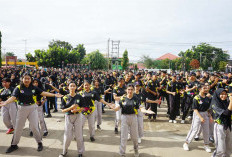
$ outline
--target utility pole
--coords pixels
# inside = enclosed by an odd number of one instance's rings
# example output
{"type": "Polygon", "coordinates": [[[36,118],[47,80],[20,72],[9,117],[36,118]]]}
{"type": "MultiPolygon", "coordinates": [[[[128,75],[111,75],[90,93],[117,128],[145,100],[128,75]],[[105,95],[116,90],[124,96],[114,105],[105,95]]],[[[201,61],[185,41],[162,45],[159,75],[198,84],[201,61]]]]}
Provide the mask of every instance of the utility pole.
{"type": "MultiPolygon", "coordinates": [[[[118,60],[119,56],[119,48],[120,40],[116,41],[112,41],[114,40],[110,41],[112,42],[112,45],[111,56],[112,63],[111,66],[114,62],[115,65],[118,65],[119,58],[118,60]]],[[[118,66],[116,66],[116,70],[118,70],[118,66]]]]}
{"type": "Polygon", "coordinates": [[[108,71],[109,69],[110,59],[109,55],[110,47],[109,48],[110,41],[110,37],[107,42],[107,51],[108,65],[108,71]]]}
{"type": "Polygon", "coordinates": [[[25,69],[26,67],[26,60],[27,62],[26,56],[26,52],[27,40],[26,39],[22,40],[25,42],[25,69]]]}

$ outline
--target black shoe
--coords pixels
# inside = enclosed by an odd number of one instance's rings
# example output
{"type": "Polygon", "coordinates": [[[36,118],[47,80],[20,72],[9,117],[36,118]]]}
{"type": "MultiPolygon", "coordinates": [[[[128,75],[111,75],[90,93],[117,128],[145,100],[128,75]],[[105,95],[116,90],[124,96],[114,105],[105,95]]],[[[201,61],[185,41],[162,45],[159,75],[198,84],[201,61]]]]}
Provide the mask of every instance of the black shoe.
{"type": "Polygon", "coordinates": [[[104,109],[103,111],[102,109],[102,113],[105,113],[104,109]]]}
{"type": "Polygon", "coordinates": [[[101,129],[100,125],[97,125],[97,129],[100,130],[101,130],[101,129]]]}
{"type": "Polygon", "coordinates": [[[199,137],[193,139],[196,141],[199,141],[199,137]]]}
{"type": "Polygon", "coordinates": [[[54,113],[59,111],[55,109],[53,112],[54,113]]]}
{"type": "Polygon", "coordinates": [[[95,138],[94,137],[90,137],[91,142],[94,142],[95,140],[95,138]]]}
{"type": "Polygon", "coordinates": [[[18,146],[16,145],[11,145],[6,151],[6,153],[10,153],[18,149],[18,146]]]}
{"type": "Polygon", "coordinates": [[[43,149],[43,144],[42,143],[38,143],[38,147],[37,151],[42,151],[43,149]]]}
{"type": "Polygon", "coordinates": [[[78,157],[82,157],[82,154],[78,154],[78,157]]]}
{"type": "Polygon", "coordinates": [[[211,137],[209,139],[210,142],[214,143],[214,139],[215,138],[211,137]]]}
{"type": "Polygon", "coordinates": [[[115,134],[118,134],[118,128],[115,128],[115,134]]]}
{"type": "Polygon", "coordinates": [[[43,135],[45,138],[48,134],[48,132],[45,132],[43,135]]]}
{"type": "Polygon", "coordinates": [[[44,117],[47,118],[53,117],[51,116],[53,115],[49,114],[44,117]]]}
{"type": "Polygon", "coordinates": [[[31,130],[30,132],[30,136],[32,137],[33,136],[33,132],[31,130]]]}

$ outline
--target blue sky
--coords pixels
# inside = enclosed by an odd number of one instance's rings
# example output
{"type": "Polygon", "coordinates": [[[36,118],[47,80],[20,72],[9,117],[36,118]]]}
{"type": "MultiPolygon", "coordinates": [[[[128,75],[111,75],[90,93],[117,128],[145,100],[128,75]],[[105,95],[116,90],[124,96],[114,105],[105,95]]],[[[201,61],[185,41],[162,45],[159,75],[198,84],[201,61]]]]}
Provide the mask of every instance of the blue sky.
{"type": "Polygon", "coordinates": [[[129,53],[129,57],[132,62],[140,59],[142,55],[148,55],[154,59],[166,53],[172,53],[177,55],[180,51],[184,51],[192,46],[202,42],[208,42],[214,46],[223,48],[223,50],[228,50],[232,56],[232,4],[231,0],[67,0],[69,1],[59,0],[0,0],[0,29],[3,35],[3,44],[2,42],[3,51],[13,51],[20,58],[24,58],[24,49],[25,45],[23,40],[27,38],[27,52],[32,52],[36,49],[46,49],[49,41],[53,39],[63,40],[69,42],[74,46],[80,43],[84,44],[88,53],[98,49],[103,53],[106,53],[107,47],[107,41],[109,38],[113,40],[120,40],[120,56],[126,48],[129,53]]]}

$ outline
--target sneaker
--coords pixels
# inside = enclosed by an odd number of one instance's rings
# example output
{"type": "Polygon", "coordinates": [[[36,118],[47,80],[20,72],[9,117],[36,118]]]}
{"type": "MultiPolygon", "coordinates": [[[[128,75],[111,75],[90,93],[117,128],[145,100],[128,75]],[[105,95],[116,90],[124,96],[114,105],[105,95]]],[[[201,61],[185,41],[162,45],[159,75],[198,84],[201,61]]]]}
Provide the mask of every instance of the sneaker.
{"type": "Polygon", "coordinates": [[[97,125],[97,130],[101,131],[101,129],[100,125],[97,125]]]}
{"type": "Polygon", "coordinates": [[[6,153],[10,153],[18,149],[18,146],[16,145],[11,145],[6,151],[6,153]]]}
{"type": "Polygon", "coordinates": [[[29,136],[32,137],[33,136],[33,132],[31,130],[29,136]]]}
{"type": "Polygon", "coordinates": [[[43,149],[43,145],[40,141],[40,143],[38,143],[38,146],[37,151],[42,151],[43,149]]]}
{"type": "Polygon", "coordinates": [[[210,137],[209,140],[211,143],[214,143],[214,138],[212,137],[210,137]]]}
{"type": "Polygon", "coordinates": [[[183,145],[183,149],[187,151],[189,151],[189,148],[187,143],[184,143],[183,145]]]}
{"type": "Polygon", "coordinates": [[[188,116],[188,119],[192,119],[192,116],[188,116]]]}
{"type": "Polygon", "coordinates": [[[185,124],[185,120],[181,120],[181,124],[185,124]]]}
{"type": "Polygon", "coordinates": [[[131,136],[128,132],[128,136],[127,140],[130,140],[131,138],[131,136]]]}
{"type": "Polygon", "coordinates": [[[67,153],[67,152],[64,154],[60,154],[59,157],[65,157],[67,153]]]}
{"type": "Polygon", "coordinates": [[[169,123],[172,123],[173,121],[174,120],[169,120],[169,123]]]}
{"type": "Polygon", "coordinates": [[[6,133],[6,134],[10,134],[13,133],[14,129],[13,128],[9,129],[6,133]]]}
{"type": "Polygon", "coordinates": [[[53,112],[54,113],[58,112],[59,111],[55,109],[53,112]]]}
{"type": "Polygon", "coordinates": [[[78,154],[78,157],[82,157],[82,154],[78,154]]]}
{"type": "Polygon", "coordinates": [[[195,137],[194,139],[195,141],[199,141],[201,139],[199,137],[195,137]]]}
{"type": "Polygon", "coordinates": [[[48,134],[48,132],[45,132],[43,135],[45,138],[48,134]]]}
{"type": "Polygon", "coordinates": [[[180,116],[177,116],[178,119],[180,119],[180,116]]]}
{"type": "Polygon", "coordinates": [[[173,123],[176,124],[178,122],[175,120],[173,120],[173,123]]]}
{"type": "Polygon", "coordinates": [[[115,134],[118,134],[118,128],[115,128],[115,134]]]}
{"type": "Polygon", "coordinates": [[[49,114],[44,117],[47,118],[53,117],[51,116],[53,115],[49,114]]]}
{"type": "Polygon", "coordinates": [[[211,153],[211,150],[208,145],[205,145],[204,148],[206,152],[211,153]]]}
{"type": "Polygon", "coordinates": [[[94,142],[95,140],[95,138],[94,137],[90,137],[91,142],[94,142]]]}
{"type": "Polygon", "coordinates": [[[138,138],[138,144],[141,144],[141,138],[138,138]]]}
{"type": "Polygon", "coordinates": [[[139,154],[138,149],[135,149],[134,152],[134,157],[139,157],[139,154]]]}

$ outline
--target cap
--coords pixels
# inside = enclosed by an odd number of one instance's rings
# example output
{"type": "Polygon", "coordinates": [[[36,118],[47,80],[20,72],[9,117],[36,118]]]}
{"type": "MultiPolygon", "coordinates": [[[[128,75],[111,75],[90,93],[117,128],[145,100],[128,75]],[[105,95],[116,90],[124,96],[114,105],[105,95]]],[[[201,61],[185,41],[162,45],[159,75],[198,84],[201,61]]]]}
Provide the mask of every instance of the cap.
{"type": "Polygon", "coordinates": [[[192,72],[191,71],[190,76],[196,76],[196,73],[192,72]]]}
{"type": "Polygon", "coordinates": [[[11,82],[10,78],[4,78],[3,77],[2,82],[11,82]]]}

